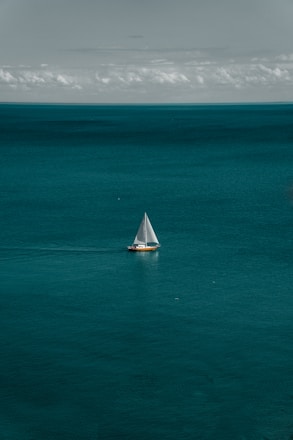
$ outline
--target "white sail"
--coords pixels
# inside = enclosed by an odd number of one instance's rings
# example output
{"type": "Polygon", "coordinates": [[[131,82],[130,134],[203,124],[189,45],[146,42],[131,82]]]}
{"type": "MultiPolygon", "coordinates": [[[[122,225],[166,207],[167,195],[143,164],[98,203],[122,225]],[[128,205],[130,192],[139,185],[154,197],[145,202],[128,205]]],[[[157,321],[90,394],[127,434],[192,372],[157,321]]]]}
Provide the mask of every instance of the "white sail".
{"type": "Polygon", "coordinates": [[[152,226],[148,217],[146,213],[145,215],[146,219],[146,224],[147,238],[147,242],[150,243],[154,243],[159,244],[158,238],[157,237],[152,226]]]}
{"type": "Polygon", "coordinates": [[[147,245],[147,243],[154,243],[159,244],[159,242],[148,217],[146,213],[145,213],[140,225],[133,244],[136,245],[147,245]]]}

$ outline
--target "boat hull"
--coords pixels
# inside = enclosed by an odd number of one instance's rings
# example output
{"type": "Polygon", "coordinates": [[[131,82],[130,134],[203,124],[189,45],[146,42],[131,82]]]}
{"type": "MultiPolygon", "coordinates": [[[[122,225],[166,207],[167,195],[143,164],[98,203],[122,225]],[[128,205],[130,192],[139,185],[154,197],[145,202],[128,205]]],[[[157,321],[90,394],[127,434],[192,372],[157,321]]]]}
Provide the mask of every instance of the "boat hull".
{"type": "Polygon", "coordinates": [[[128,246],[128,250],[134,252],[148,252],[157,250],[160,247],[158,246],[146,246],[142,247],[138,246],[128,246]]]}

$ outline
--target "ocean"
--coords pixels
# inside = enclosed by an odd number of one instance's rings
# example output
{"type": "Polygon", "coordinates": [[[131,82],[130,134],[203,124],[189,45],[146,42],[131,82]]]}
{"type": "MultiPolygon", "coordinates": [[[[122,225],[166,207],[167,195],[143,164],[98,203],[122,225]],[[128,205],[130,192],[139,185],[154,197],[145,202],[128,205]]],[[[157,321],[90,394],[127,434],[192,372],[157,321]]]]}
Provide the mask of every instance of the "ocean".
{"type": "Polygon", "coordinates": [[[293,104],[229,105],[155,105],[103,106],[0,104],[0,259],[1,271],[0,314],[0,440],[293,440],[293,269],[293,104]],[[162,247],[155,253],[129,253],[126,247],[132,243],[145,210],[149,216],[162,247]]]}

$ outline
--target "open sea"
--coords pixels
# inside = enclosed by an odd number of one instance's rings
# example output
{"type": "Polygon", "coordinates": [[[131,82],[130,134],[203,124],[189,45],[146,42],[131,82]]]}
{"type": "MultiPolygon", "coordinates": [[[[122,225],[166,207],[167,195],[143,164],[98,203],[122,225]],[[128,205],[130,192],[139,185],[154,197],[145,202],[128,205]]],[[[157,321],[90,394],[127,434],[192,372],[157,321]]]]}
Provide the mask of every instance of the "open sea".
{"type": "Polygon", "coordinates": [[[293,440],[293,105],[161,105],[121,106],[30,105],[0,104],[0,440],[293,440]],[[129,253],[126,248],[132,243],[145,210],[162,245],[158,252],[151,253],[129,253]]]}

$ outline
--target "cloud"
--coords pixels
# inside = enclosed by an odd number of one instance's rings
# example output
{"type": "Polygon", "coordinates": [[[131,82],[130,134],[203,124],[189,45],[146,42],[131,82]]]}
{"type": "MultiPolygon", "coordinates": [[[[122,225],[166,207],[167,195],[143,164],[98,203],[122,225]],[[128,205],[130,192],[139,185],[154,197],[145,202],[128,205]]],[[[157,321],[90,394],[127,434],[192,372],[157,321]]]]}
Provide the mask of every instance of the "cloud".
{"type": "Polygon", "coordinates": [[[150,72],[152,81],[157,82],[160,84],[180,84],[190,82],[190,81],[186,75],[182,73],[175,71],[161,71],[157,69],[150,72]]]}
{"type": "Polygon", "coordinates": [[[278,66],[272,67],[268,67],[264,65],[260,64],[259,67],[260,71],[264,72],[269,80],[272,81],[277,81],[281,80],[288,81],[292,78],[291,77],[288,70],[284,68],[282,68],[278,66]]]}
{"type": "MultiPolygon", "coordinates": [[[[26,88],[35,87],[56,87],[60,86],[67,87],[78,86],[78,79],[76,76],[66,73],[61,73],[48,70],[36,70],[32,68],[28,69],[16,68],[9,67],[11,68],[0,68],[0,83],[12,83],[17,86],[21,89],[24,85],[26,88]]],[[[43,65],[44,67],[48,65],[43,65]]]]}
{"type": "Polygon", "coordinates": [[[66,69],[51,68],[48,64],[43,63],[39,68],[4,66],[0,67],[0,91],[5,100],[16,100],[16,94],[23,100],[29,99],[33,92],[35,99],[44,100],[73,100],[113,102],[113,101],[126,102],[140,100],[142,95],[153,101],[172,101],[174,96],[183,102],[202,100],[212,101],[236,99],[241,100],[255,100],[270,99],[293,101],[293,65],[290,55],[282,55],[266,60],[257,58],[238,61],[232,60],[221,60],[196,58],[192,53],[190,59],[177,57],[170,54],[166,57],[142,59],[133,64],[121,63],[104,63],[92,68],[66,69]]]}
{"type": "Polygon", "coordinates": [[[139,34],[135,35],[129,35],[129,37],[127,38],[134,39],[142,39],[145,37],[142,35],[139,34]]]}
{"type": "Polygon", "coordinates": [[[162,59],[154,59],[150,60],[150,64],[155,65],[173,65],[174,63],[174,62],[169,60],[165,58],[160,58],[162,59]]]}
{"type": "Polygon", "coordinates": [[[201,75],[196,75],[196,78],[199,84],[203,85],[205,81],[203,76],[201,75]]]}
{"type": "Polygon", "coordinates": [[[165,69],[157,67],[135,67],[137,66],[128,67],[114,66],[112,65],[107,75],[96,72],[95,77],[96,80],[100,85],[116,87],[120,86],[124,88],[139,84],[145,87],[154,84],[166,85],[167,84],[172,85],[189,82],[189,80],[184,74],[173,69],[165,69]]]}
{"type": "Polygon", "coordinates": [[[23,84],[27,86],[32,85],[37,85],[46,84],[46,79],[42,76],[40,76],[38,72],[28,71],[24,71],[18,76],[17,81],[19,84],[23,84]]]}
{"type": "Polygon", "coordinates": [[[292,62],[293,60],[293,53],[289,53],[291,54],[282,54],[276,57],[277,60],[284,62],[292,62]]]}
{"type": "Polygon", "coordinates": [[[6,83],[13,83],[17,82],[17,80],[6,68],[5,70],[1,68],[0,71],[0,84],[1,82],[6,83]]]}
{"type": "Polygon", "coordinates": [[[71,76],[58,74],[56,78],[56,81],[62,85],[67,86],[72,86],[76,85],[75,82],[74,78],[71,76]]]}
{"type": "Polygon", "coordinates": [[[98,73],[96,73],[95,77],[98,83],[104,84],[106,85],[110,83],[111,82],[111,78],[104,76],[102,76],[98,73]]]}

